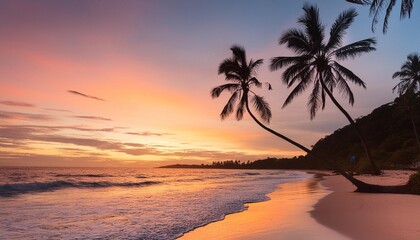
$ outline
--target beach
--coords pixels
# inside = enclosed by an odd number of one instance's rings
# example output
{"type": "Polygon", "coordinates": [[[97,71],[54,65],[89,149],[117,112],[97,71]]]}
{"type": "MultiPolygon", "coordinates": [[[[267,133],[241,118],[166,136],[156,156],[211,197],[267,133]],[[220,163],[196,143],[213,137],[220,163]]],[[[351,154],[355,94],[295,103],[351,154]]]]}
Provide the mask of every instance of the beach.
{"type": "MultiPolygon", "coordinates": [[[[373,239],[392,240],[398,239],[403,240],[416,240],[420,239],[420,196],[415,195],[354,193],[355,187],[349,183],[342,176],[327,176],[321,184],[334,192],[319,201],[315,206],[311,214],[318,222],[352,239],[363,240],[373,239]]],[[[386,171],[383,176],[360,176],[358,178],[369,183],[388,185],[395,185],[404,184],[413,171],[386,171]]]]}
{"type": "MultiPolygon", "coordinates": [[[[328,172],[321,172],[325,175],[322,180],[315,178],[291,183],[281,184],[278,189],[269,195],[270,201],[249,204],[246,211],[226,216],[224,220],[215,222],[187,233],[179,239],[260,239],[264,240],[275,239],[407,239],[405,240],[416,239],[420,236],[420,196],[408,195],[354,193],[355,187],[342,177],[328,172]]],[[[383,176],[359,176],[361,180],[371,183],[394,185],[403,184],[408,178],[412,171],[386,171],[383,176]]]]}

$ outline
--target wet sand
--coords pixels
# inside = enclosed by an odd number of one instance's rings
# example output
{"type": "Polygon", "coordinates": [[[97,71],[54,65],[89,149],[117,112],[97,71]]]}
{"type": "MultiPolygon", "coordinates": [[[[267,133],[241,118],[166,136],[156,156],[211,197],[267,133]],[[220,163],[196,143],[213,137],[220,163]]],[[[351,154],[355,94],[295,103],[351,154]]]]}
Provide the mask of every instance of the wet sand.
{"type": "MultiPolygon", "coordinates": [[[[334,192],[319,200],[311,214],[318,222],[352,239],[363,240],[379,239],[386,240],[416,240],[420,239],[420,196],[414,195],[354,193],[355,187],[347,181],[342,176],[327,176],[321,184],[334,192]]],[[[408,171],[386,171],[384,176],[358,176],[358,178],[366,182],[387,185],[398,185],[406,182],[410,174],[415,173],[408,171]]]]}
{"type": "Polygon", "coordinates": [[[185,240],[192,239],[230,240],[273,239],[289,239],[287,240],[300,239],[312,240],[321,239],[332,239],[339,240],[348,238],[318,223],[310,214],[314,206],[319,200],[331,192],[319,185],[319,179],[315,178],[311,178],[303,181],[281,184],[277,190],[267,196],[271,197],[270,201],[248,204],[248,210],[239,213],[228,215],[224,220],[212,223],[203,227],[194,230],[186,234],[179,239],[185,240]]]}

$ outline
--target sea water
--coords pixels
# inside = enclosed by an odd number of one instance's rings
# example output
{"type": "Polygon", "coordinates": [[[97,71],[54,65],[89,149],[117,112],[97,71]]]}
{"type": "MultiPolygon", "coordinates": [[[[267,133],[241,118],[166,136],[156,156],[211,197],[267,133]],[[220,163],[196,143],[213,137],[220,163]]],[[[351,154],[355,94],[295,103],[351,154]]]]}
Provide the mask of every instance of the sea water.
{"type": "Polygon", "coordinates": [[[312,176],[308,173],[297,171],[265,170],[226,170],[204,169],[139,169],[117,168],[11,168],[0,168],[0,239],[134,239],[157,240],[174,239],[193,229],[224,218],[228,214],[242,211],[246,209],[245,203],[269,200],[266,194],[275,190],[279,184],[305,179],[312,176]]]}

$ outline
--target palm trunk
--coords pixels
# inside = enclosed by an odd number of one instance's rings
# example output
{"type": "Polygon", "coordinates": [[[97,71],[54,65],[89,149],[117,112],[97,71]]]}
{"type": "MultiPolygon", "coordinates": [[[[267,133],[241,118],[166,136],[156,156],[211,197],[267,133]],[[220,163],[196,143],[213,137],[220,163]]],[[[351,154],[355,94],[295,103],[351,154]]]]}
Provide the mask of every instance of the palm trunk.
{"type": "Polygon", "coordinates": [[[414,119],[413,114],[410,113],[410,118],[413,128],[413,129],[417,143],[419,152],[419,156],[420,154],[420,144],[419,137],[417,131],[417,130],[414,119]]]}
{"type": "Polygon", "coordinates": [[[283,135],[267,127],[263,124],[254,116],[249,107],[248,99],[246,101],[246,107],[247,111],[253,120],[261,127],[265,130],[286,141],[299,148],[307,153],[312,155],[311,158],[316,159],[320,159],[328,165],[335,171],[340,174],[353,184],[358,189],[354,190],[357,192],[372,193],[387,193],[408,194],[413,194],[408,184],[404,185],[394,186],[385,186],[370,184],[364,182],[359,180],[348,174],[326,158],[320,158],[312,154],[311,150],[283,135]]]}
{"type": "Polygon", "coordinates": [[[336,106],[345,116],[353,127],[361,142],[367,157],[373,169],[373,174],[377,175],[381,175],[381,172],[372,158],[370,152],[368,148],[365,140],[361,133],[361,132],[352,118],[346,111],[338,102],[323,81],[322,77],[320,80],[323,89],[328,95],[332,101],[336,106]]]}
{"type": "MultiPolygon", "coordinates": [[[[249,104],[247,99],[246,103],[246,107],[247,111],[253,120],[261,127],[265,130],[278,137],[288,142],[309,154],[315,155],[310,150],[302,145],[283,135],[269,128],[262,123],[254,116],[249,107],[249,104]]],[[[359,189],[365,189],[368,184],[365,183],[359,180],[348,174],[333,163],[328,160],[324,158],[319,158],[315,156],[311,158],[320,159],[333,169],[335,171],[343,176],[359,189]]]]}

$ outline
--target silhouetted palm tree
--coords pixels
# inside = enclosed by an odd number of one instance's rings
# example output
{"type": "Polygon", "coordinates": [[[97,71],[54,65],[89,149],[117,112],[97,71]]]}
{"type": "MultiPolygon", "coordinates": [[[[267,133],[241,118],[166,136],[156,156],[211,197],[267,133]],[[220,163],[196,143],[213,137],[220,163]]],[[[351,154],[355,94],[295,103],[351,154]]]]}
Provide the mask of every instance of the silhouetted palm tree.
{"type": "MultiPolygon", "coordinates": [[[[378,19],[379,15],[385,6],[386,6],[386,11],[384,19],[383,28],[383,33],[386,33],[388,26],[388,20],[392,10],[395,5],[397,1],[395,0],[383,1],[385,0],[345,0],[352,3],[353,3],[365,5],[370,5],[370,14],[373,15],[372,26],[372,31],[374,31],[375,27],[375,26],[378,22],[378,19]]],[[[402,19],[406,17],[410,18],[411,16],[411,12],[413,8],[414,0],[401,0],[400,14],[400,18],[402,19]]]]}
{"type": "MultiPolygon", "coordinates": [[[[246,57],[245,48],[235,45],[231,47],[231,49],[233,56],[224,60],[220,65],[218,70],[218,74],[225,74],[225,80],[229,82],[229,83],[216,87],[211,90],[211,94],[212,98],[216,98],[220,96],[222,92],[227,91],[232,94],[220,115],[222,120],[224,119],[234,112],[236,106],[236,118],[239,122],[243,117],[244,110],[245,108],[253,120],[261,127],[267,131],[299,148],[307,153],[311,153],[311,150],[289,138],[265,126],[252,112],[249,107],[249,100],[250,96],[254,107],[257,111],[263,121],[269,123],[272,115],[269,105],[263,98],[254,93],[251,89],[252,86],[261,87],[262,83],[255,77],[257,68],[263,63],[262,59],[248,61],[246,57]]],[[[361,190],[366,184],[349,175],[327,159],[323,158],[322,159],[325,163],[341,174],[361,190]]],[[[267,88],[271,89],[270,84],[267,88]]],[[[319,159],[321,158],[314,156],[319,159]]]]}
{"type": "Polygon", "coordinates": [[[412,53],[407,56],[407,61],[401,66],[401,70],[394,73],[392,77],[395,78],[400,78],[400,82],[393,88],[393,91],[397,90],[400,96],[409,93],[416,93],[420,92],[420,57],[418,53],[412,53]]]}
{"type": "Polygon", "coordinates": [[[320,22],[319,11],[317,7],[305,4],[303,8],[305,14],[298,19],[298,23],[303,26],[303,30],[294,28],[289,30],[283,34],[279,41],[279,44],[284,44],[296,53],[296,56],[284,56],[272,58],[270,67],[273,72],[283,67],[287,67],[282,76],[285,84],[289,87],[297,84],[285,101],[283,107],[291,103],[294,98],[302,93],[307,89],[309,85],[313,84],[313,88],[308,100],[308,106],[312,120],[315,116],[320,107],[324,110],[326,94],[345,116],[354,128],[361,141],[367,157],[371,164],[375,174],[381,174],[372,158],[370,152],[360,131],[351,117],[338,102],[333,95],[333,91],[336,87],[344,97],[348,98],[349,103],[353,106],[354,100],[354,96],[348,84],[348,81],[365,88],[365,83],[349,69],[341,65],[337,60],[345,60],[375,50],[374,46],[377,42],[372,38],[365,39],[343,46],[342,42],[347,29],[351,24],[357,15],[356,11],[352,9],[345,11],[338,16],[330,30],[330,36],[328,41],[325,40],[324,25],[320,22]]]}
{"type": "Polygon", "coordinates": [[[417,131],[414,117],[416,114],[414,113],[415,107],[419,105],[420,97],[419,95],[420,91],[420,56],[416,53],[412,53],[407,56],[407,61],[401,66],[401,70],[394,73],[392,77],[395,78],[400,78],[400,82],[392,89],[393,91],[397,90],[400,96],[399,101],[396,102],[399,106],[403,108],[408,112],[413,128],[414,133],[418,146],[420,153],[420,143],[417,131]]]}
{"type": "MultiPolygon", "coordinates": [[[[269,122],[271,116],[271,112],[268,103],[261,97],[255,94],[250,88],[254,85],[258,87],[262,86],[261,82],[257,80],[255,76],[257,67],[262,64],[263,60],[261,59],[254,61],[251,59],[248,63],[244,48],[236,45],[231,48],[233,55],[232,57],[224,60],[219,67],[218,74],[225,74],[225,79],[230,83],[219,86],[215,88],[211,91],[211,96],[215,98],[219,97],[222,92],[227,91],[233,93],[221,114],[221,118],[224,119],[234,112],[236,102],[239,101],[237,105],[236,116],[237,120],[241,120],[243,116],[244,107],[258,125],[269,132],[283,139],[306,152],[311,154],[311,151],[302,145],[271,129],[262,124],[253,114],[250,109],[248,100],[251,95],[254,106],[260,116],[264,121],[269,122]]],[[[320,158],[312,153],[310,157],[322,160],[327,164],[357,187],[357,192],[388,193],[410,193],[410,187],[408,184],[400,186],[381,186],[366,183],[357,179],[343,171],[327,158],[320,158]]],[[[269,84],[269,89],[271,88],[269,84]]]]}
{"type": "MultiPolygon", "coordinates": [[[[224,60],[220,65],[218,70],[218,74],[224,74],[226,79],[229,83],[213,88],[210,95],[214,98],[219,97],[222,92],[229,91],[232,95],[223,109],[220,115],[222,120],[224,119],[234,112],[236,106],[236,118],[238,121],[242,119],[245,109],[255,122],[264,129],[303,150],[310,153],[309,149],[285,136],[265,126],[252,112],[249,106],[249,98],[253,104],[253,106],[263,121],[269,123],[272,115],[269,105],[263,98],[251,90],[252,86],[262,87],[262,83],[255,77],[257,68],[263,63],[263,59],[253,60],[247,60],[245,49],[235,44],[231,49],[233,56],[224,60]]],[[[267,85],[270,90],[272,85],[267,85]]]]}

